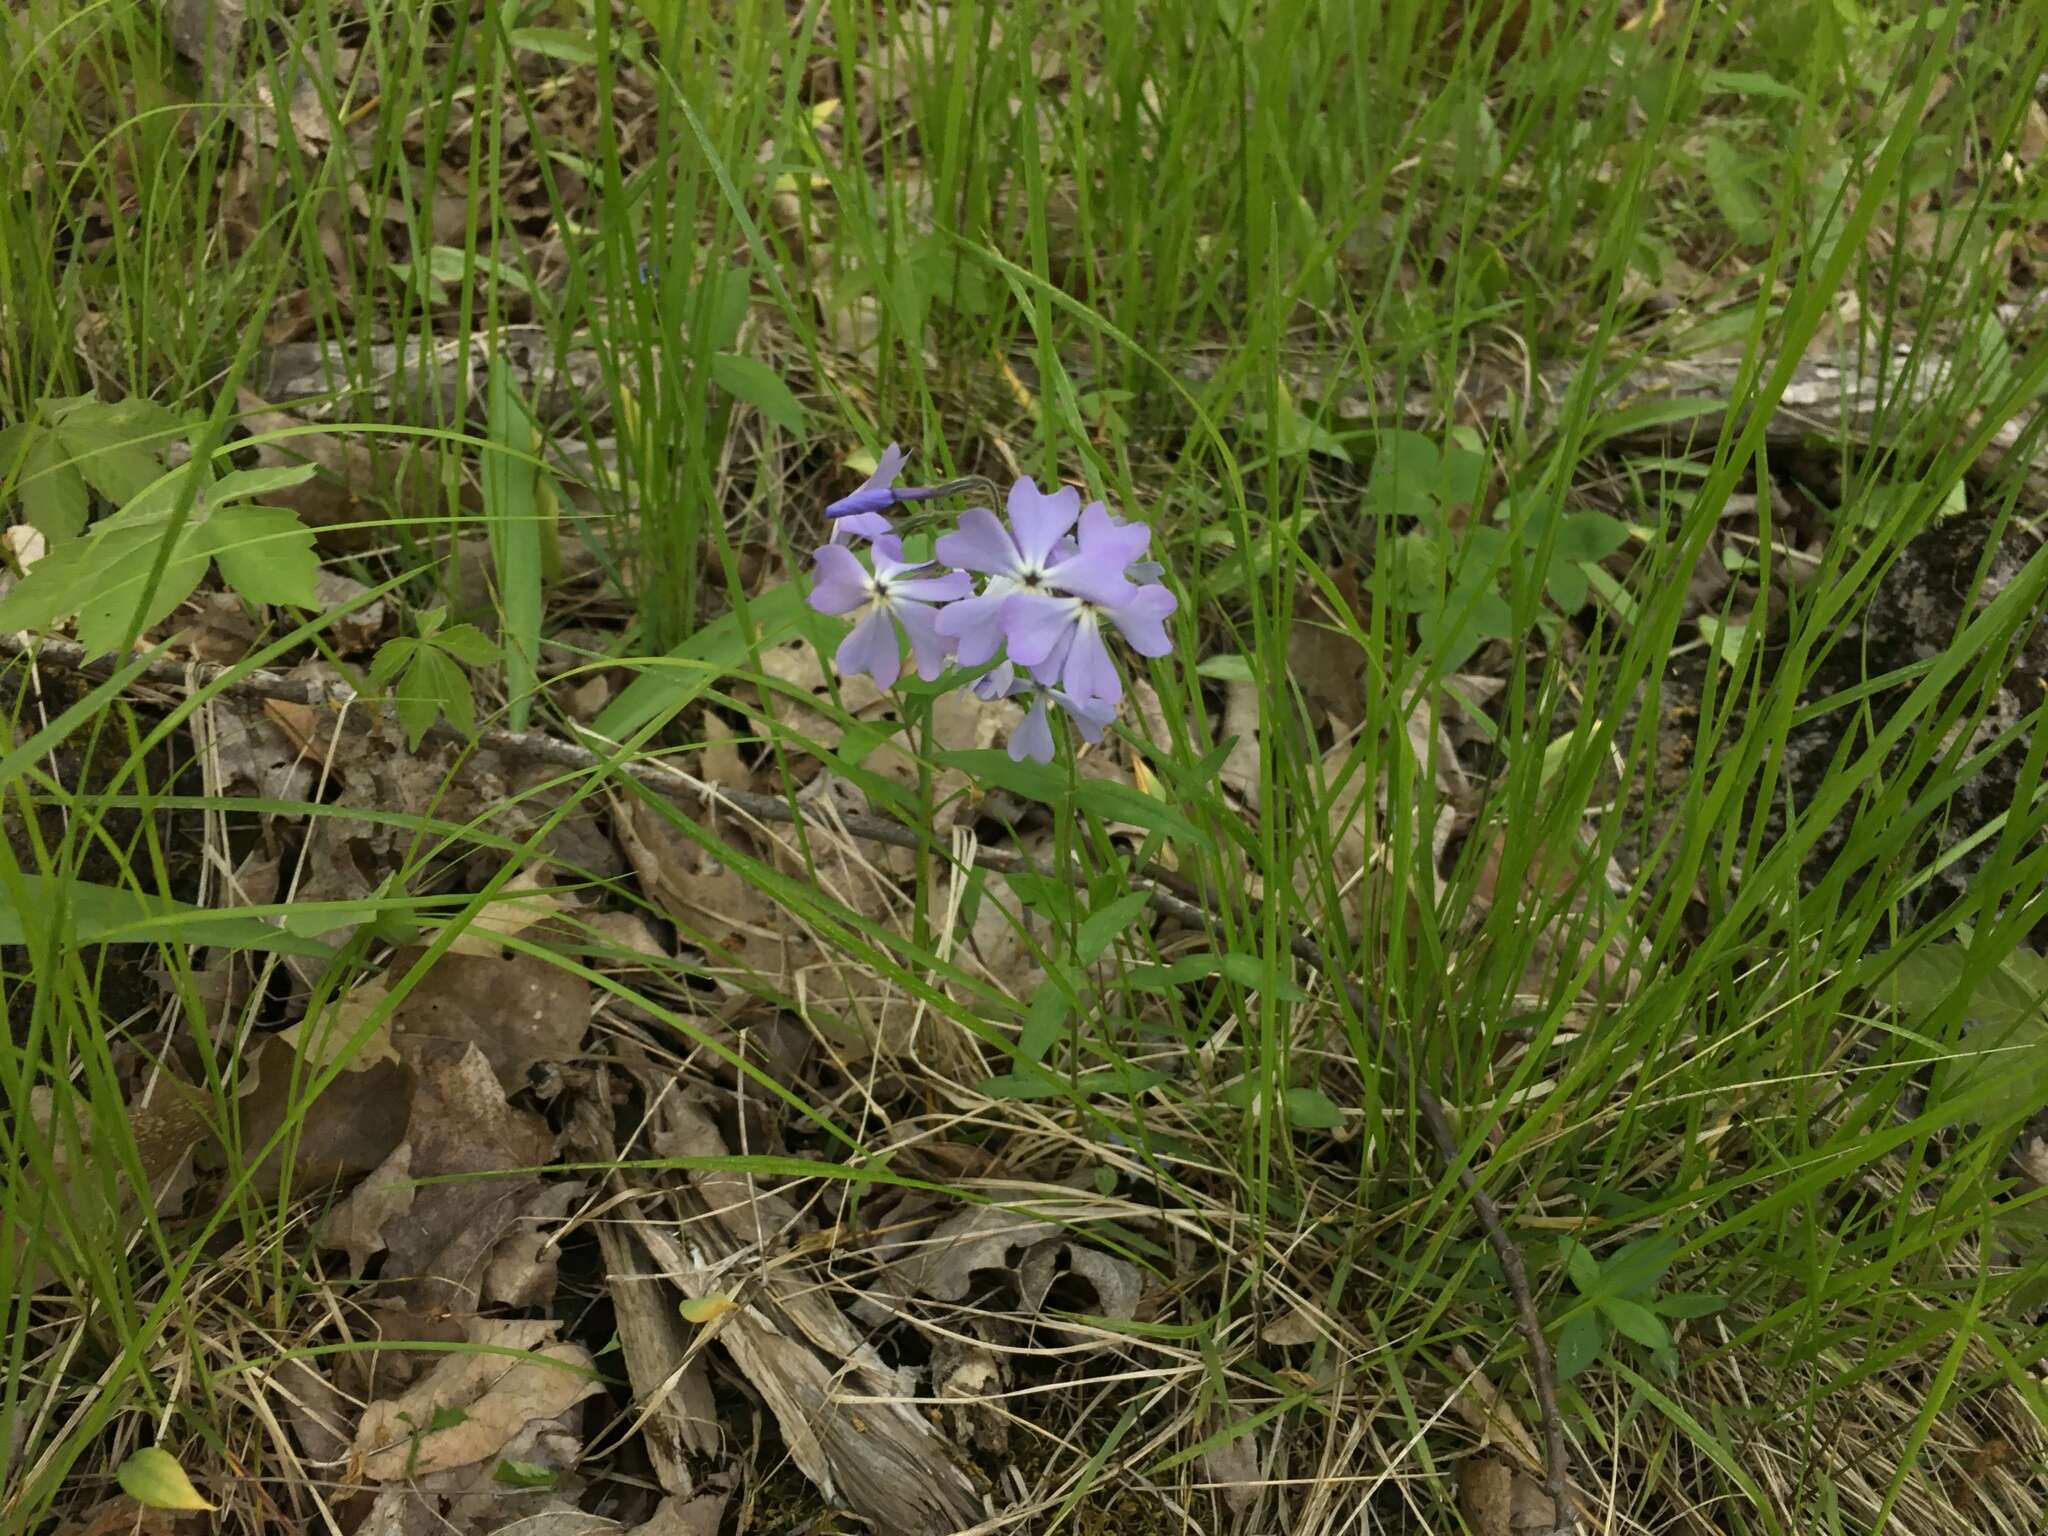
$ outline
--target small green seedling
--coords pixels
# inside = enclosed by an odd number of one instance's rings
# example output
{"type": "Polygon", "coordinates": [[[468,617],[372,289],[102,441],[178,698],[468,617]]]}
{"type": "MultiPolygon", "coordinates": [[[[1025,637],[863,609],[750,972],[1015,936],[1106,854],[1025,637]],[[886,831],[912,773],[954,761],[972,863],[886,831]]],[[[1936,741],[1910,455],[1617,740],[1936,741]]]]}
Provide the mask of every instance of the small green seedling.
{"type": "Polygon", "coordinates": [[[447,610],[438,608],[419,613],[417,638],[398,637],[382,645],[372,663],[369,680],[380,689],[391,689],[392,703],[415,751],[436,719],[445,716],[451,726],[469,737],[476,733],[474,697],[466,669],[491,665],[500,659],[499,646],[473,624],[460,624],[443,628],[447,610]]]}
{"type": "Polygon", "coordinates": [[[1602,1260],[1572,1238],[1562,1239],[1559,1252],[1581,1301],[1566,1317],[1555,1344],[1559,1378],[1570,1379],[1600,1360],[1616,1334],[1643,1348],[1667,1378],[1677,1375],[1678,1359],[1667,1320],[1705,1316],[1723,1307],[1725,1298],[1691,1293],[1656,1295],[1657,1285],[1682,1247],[1675,1239],[1657,1234],[1627,1243],[1602,1260]]]}
{"type": "Polygon", "coordinates": [[[1413,525],[1385,542],[1381,565],[1384,601],[1416,616],[1418,636],[1439,670],[1456,671],[1487,640],[1514,638],[1514,612],[1501,588],[1514,563],[1543,557],[1542,584],[1556,611],[1539,615],[1538,624],[1555,624],[1587,603],[1599,563],[1627,542],[1627,525],[1600,512],[1564,512],[1550,497],[1529,491],[1501,502],[1491,522],[1468,521],[1460,527],[1454,513],[1478,504],[1488,465],[1475,434],[1455,433],[1447,448],[1419,433],[1402,430],[1379,434],[1366,492],[1366,507],[1387,527],[1396,522],[1413,525]]]}

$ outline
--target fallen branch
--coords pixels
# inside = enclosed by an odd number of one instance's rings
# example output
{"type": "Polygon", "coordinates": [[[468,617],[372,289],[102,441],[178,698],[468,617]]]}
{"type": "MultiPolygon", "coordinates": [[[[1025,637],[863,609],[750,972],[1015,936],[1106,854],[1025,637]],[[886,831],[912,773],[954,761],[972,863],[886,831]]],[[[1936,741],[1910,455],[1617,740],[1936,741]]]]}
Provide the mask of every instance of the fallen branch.
{"type": "MultiPolygon", "coordinates": [[[[1298,931],[1289,938],[1290,953],[1334,983],[1363,1024],[1368,1039],[1395,1076],[1410,1087],[1432,1144],[1456,1177],[1506,1278],[1544,1422],[1546,1486],[1553,1500],[1556,1536],[1577,1531],[1554,1365],[1520,1251],[1510,1238],[1498,1207],[1471,1166],[1462,1161],[1459,1140],[1443,1102],[1389,1037],[1377,1009],[1361,987],[1339,974],[1315,940],[1298,931]]],[[[670,800],[726,808],[748,818],[843,834],[876,844],[915,850],[929,841],[913,829],[887,819],[854,813],[812,818],[789,800],[712,785],[659,758],[608,756],[546,732],[485,730],[472,739],[439,723],[428,734],[437,739],[577,772],[618,771],[670,800]]],[[[188,692],[208,690],[236,697],[287,702],[382,720],[386,711],[345,683],[161,659],[146,666],[133,685],[155,685],[188,692]]],[[[18,634],[0,636],[0,655],[24,659],[36,668],[104,679],[118,668],[114,656],[88,658],[82,645],[53,638],[35,642],[18,634]]],[[[1211,917],[1200,890],[1172,872],[1149,865],[1139,871],[1152,910],[1192,928],[1207,929],[1211,917]]],[[[1013,851],[981,847],[974,862],[991,870],[1055,877],[1048,865],[1013,851]]]]}
{"type": "MultiPolygon", "coordinates": [[[[612,400],[601,348],[583,345],[559,351],[541,326],[509,326],[464,336],[368,345],[308,342],[276,346],[260,355],[250,381],[254,393],[308,422],[482,426],[491,359],[500,356],[543,422],[575,422],[593,438],[610,429],[612,400]]],[[[1968,366],[1941,348],[1907,338],[1885,349],[1815,343],[1802,358],[1764,427],[1763,444],[1779,451],[1822,441],[1893,442],[1927,407],[1950,407],[1972,382],[1968,366]]],[[[1342,420],[1434,428],[1445,422],[1520,420],[1534,432],[1556,422],[1564,404],[1582,387],[1587,365],[1573,360],[1532,371],[1478,363],[1439,387],[1417,388],[1410,377],[1388,373],[1362,379],[1348,362],[1305,354],[1282,356],[1278,370],[1288,391],[1342,420]]],[[[1740,351],[1630,360],[1592,381],[1592,410],[1603,415],[1660,403],[1674,407],[1668,415],[1652,412],[1615,434],[1624,441],[1680,448],[1712,443],[1746,403],[1735,399],[1744,368],[1740,351]]],[[[2033,432],[2030,411],[2002,423],[1976,468],[2016,472],[2029,493],[2048,500],[2048,446],[2033,432]]],[[[1173,362],[1177,382],[1197,391],[1212,382],[1228,354],[1193,352],[1173,362]]],[[[1035,370],[1027,358],[1011,365],[1026,387],[1035,387],[1035,370]]]]}

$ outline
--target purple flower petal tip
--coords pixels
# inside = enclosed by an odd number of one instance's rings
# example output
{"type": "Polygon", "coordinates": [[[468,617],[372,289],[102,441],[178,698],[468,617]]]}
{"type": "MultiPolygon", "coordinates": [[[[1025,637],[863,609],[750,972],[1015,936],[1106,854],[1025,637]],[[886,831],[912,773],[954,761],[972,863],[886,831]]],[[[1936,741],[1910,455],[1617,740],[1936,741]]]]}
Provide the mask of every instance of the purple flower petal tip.
{"type": "Polygon", "coordinates": [[[902,472],[906,456],[898,444],[891,442],[881,454],[875,471],[854,491],[826,506],[826,517],[832,520],[882,512],[899,500],[893,483],[902,472]]]}

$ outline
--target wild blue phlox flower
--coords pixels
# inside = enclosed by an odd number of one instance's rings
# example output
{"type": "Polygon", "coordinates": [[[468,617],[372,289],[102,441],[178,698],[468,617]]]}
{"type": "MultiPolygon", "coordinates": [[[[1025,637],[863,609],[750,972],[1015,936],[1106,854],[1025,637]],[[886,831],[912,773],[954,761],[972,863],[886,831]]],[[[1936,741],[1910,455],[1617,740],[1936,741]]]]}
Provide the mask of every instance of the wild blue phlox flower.
{"type": "Polygon", "coordinates": [[[1044,492],[1027,476],[1009,491],[1007,525],[986,507],[971,508],[933,546],[936,562],[958,569],[917,578],[933,561],[911,563],[883,510],[901,503],[927,500],[989,483],[975,478],[932,487],[896,488],[906,456],[893,442],[863,485],[826,508],[835,525],[830,543],[819,549],[811,605],[824,613],[861,615],[834,658],[842,675],[866,674],[887,689],[901,674],[901,631],[921,677],[935,681],[951,659],[968,668],[1001,661],[971,686],[983,700],[1010,698],[1026,704],[1026,714],[1008,744],[1012,759],[1046,762],[1055,754],[1050,709],[1055,705],[1090,743],[1100,740],[1120,706],[1125,686],[1105,639],[1112,628],[1140,655],[1162,656],[1172,649],[1164,622],[1178,607],[1159,563],[1143,560],[1151,535],[1145,524],[1117,519],[1099,501],[1082,506],[1079,492],[1067,486],[1044,492]],[[870,570],[846,546],[855,533],[872,539],[870,570]]]}
{"type": "Polygon", "coordinates": [[[911,574],[931,566],[931,562],[908,562],[901,539],[883,534],[871,543],[871,571],[844,545],[828,544],[816,550],[816,575],[808,601],[815,610],[840,616],[860,611],[861,616],[836,652],[834,664],[843,676],[866,674],[882,689],[892,687],[902,671],[899,632],[908,639],[915,668],[926,681],[935,680],[947,667],[951,644],[937,629],[935,605],[959,599],[972,592],[972,578],[960,571],[920,578],[911,574]]]}
{"type": "Polygon", "coordinates": [[[1115,717],[1117,706],[1104,700],[1078,700],[1061,690],[1038,686],[1017,674],[1011,663],[1004,661],[971,685],[976,695],[986,701],[1029,695],[1030,701],[1022,721],[1011,734],[1007,748],[1011,760],[1049,763],[1056,752],[1047,703],[1057,704],[1075,723],[1086,742],[1098,743],[1115,717]]]}
{"type": "MultiPolygon", "coordinates": [[[[1081,512],[1075,552],[1039,588],[1006,594],[998,617],[1010,661],[1029,670],[1040,683],[1056,685],[1073,698],[1118,703],[1123,695],[1122,682],[1104,640],[1103,625],[1107,620],[1139,655],[1165,656],[1172,648],[1163,623],[1178,607],[1174,594],[1160,583],[1134,584],[1126,573],[1150,543],[1145,525],[1115,520],[1098,502],[1081,512]]],[[[950,610],[940,616],[942,629],[951,629],[950,610]]]]}

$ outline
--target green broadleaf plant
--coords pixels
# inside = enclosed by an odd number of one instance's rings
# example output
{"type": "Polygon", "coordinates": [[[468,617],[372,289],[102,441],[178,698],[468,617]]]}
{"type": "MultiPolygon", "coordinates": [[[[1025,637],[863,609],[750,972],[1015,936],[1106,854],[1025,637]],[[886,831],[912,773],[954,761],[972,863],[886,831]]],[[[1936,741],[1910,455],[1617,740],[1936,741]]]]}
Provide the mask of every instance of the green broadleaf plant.
{"type": "Polygon", "coordinates": [[[213,563],[225,585],[252,603],[313,608],[319,564],[313,536],[288,509],[260,504],[252,499],[301,483],[316,472],[311,465],[231,471],[215,479],[210,465],[196,462],[185,471],[202,479],[153,591],[149,586],[164,538],[172,537],[181,476],[158,476],[116,512],[76,538],[54,545],[0,603],[0,629],[46,630],[75,617],[79,640],[91,657],[124,646],[133,631],[160,622],[188,597],[213,563]]]}
{"type": "Polygon", "coordinates": [[[73,397],[49,397],[39,401],[29,419],[0,431],[0,486],[11,486],[28,522],[54,544],[78,536],[86,526],[93,492],[115,507],[129,504],[163,473],[164,457],[180,421],[166,408],[139,397],[108,405],[87,394],[73,397]]]}

